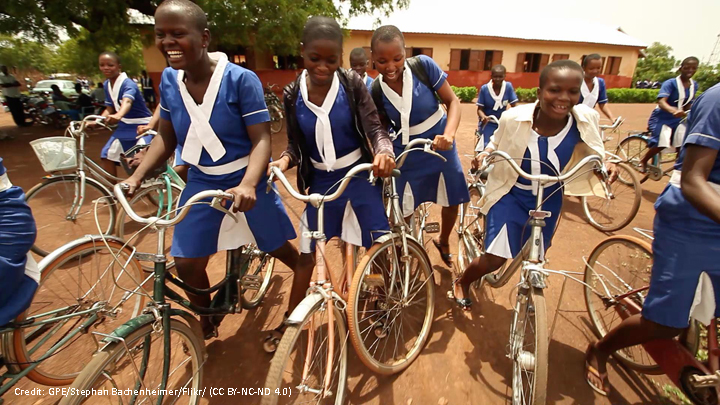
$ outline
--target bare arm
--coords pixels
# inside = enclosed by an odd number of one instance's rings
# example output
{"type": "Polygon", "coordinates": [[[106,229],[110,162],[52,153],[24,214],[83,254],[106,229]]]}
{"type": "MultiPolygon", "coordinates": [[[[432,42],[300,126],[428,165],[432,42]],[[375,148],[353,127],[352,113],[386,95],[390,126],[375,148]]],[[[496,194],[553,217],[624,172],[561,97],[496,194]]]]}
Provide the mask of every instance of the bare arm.
{"type": "Polygon", "coordinates": [[[690,203],[694,207],[699,211],[717,223],[720,223],[720,195],[709,185],[708,178],[718,154],[718,150],[697,145],[688,144],[686,148],[686,153],[682,169],[681,188],[683,195],[690,203]]]}
{"type": "Polygon", "coordinates": [[[137,130],[137,134],[140,135],[149,130],[155,130],[159,124],[160,116],[160,104],[158,104],[149,123],[145,125],[138,125],[137,130]]]}
{"type": "Polygon", "coordinates": [[[247,211],[253,208],[256,202],[257,196],[257,186],[261,179],[268,169],[268,165],[271,155],[270,126],[270,122],[265,122],[252,125],[247,127],[249,137],[253,145],[249,157],[249,163],[241,183],[235,187],[225,191],[234,195],[233,208],[234,212],[243,211],[247,211]]]}
{"type": "Polygon", "coordinates": [[[599,104],[599,108],[604,115],[612,122],[616,121],[615,120],[612,113],[609,108],[608,103],[601,103],[603,104],[599,104]]]}
{"type": "Polygon", "coordinates": [[[660,98],[658,101],[658,106],[663,110],[675,116],[684,116],[685,112],[681,109],[669,105],[665,96],[664,98],[660,98]]]}
{"type": "Polygon", "coordinates": [[[154,137],[147,152],[140,165],[135,171],[131,177],[123,182],[130,185],[130,194],[132,194],[146,176],[161,164],[165,164],[174,151],[177,143],[175,132],[171,122],[161,118],[159,125],[159,135],[154,137]]]}
{"type": "Polygon", "coordinates": [[[461,110],[460,102],[447,81],[445,81],[439,90],[438,94],[443,102],[448,107],[447,120],[444,135],[454,140],[459,124],[461,116],[461,110]]]}
{"type": "Polygon", "coordinates": [[[485,114],[483,110],[483,106],[479,106],[478,104],[477,109],[477,113],[479,120],[485,123],[487,119],[487,115],[485,114]]]}

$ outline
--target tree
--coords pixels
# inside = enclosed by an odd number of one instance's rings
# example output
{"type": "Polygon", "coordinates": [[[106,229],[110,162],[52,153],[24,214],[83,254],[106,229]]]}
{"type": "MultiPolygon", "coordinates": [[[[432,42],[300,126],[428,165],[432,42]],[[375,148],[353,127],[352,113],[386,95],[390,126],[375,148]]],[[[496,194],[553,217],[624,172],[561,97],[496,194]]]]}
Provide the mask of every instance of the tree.
{"type": "Polygon", "coordinates": [[[22,71],[26,71],[33,70],[42,73],[50,73],[56,68],[54,51],[47,46],[43,44],[23,38],[4,35],[0,35],[0,63],[9,67],[15,67],[22,71]]]}
{"type": "Polygon", "coordinates": [[[651,81],[664,81],[676,75],[675,69],[678,64],[677,60],[671,55],[672,47],[657,42],[655,42],[645,50],[645,57],[638,60],[637,66],[632,80],[635,82],[647,79],[651,81]]]}
{"type": "Polygon", "coordinates": [[[120,46],[107,39],[98,38],[82,28],[76,36],[62,43],[57,50],[58,65],[61,70],[91,77],[99,77],[98,56],[102,51],[115,51],[121,58],[123,71],[130,76],[140,75],[141,70],[145,69],[142,51],[141,35],[136,32],[124,34],[129,41],[129,45],[120,46]]]}
{"type": "MultiPolygon", "coordinates": [[[[410,4],[408,0],[224,0],[196,0],[206,12],[212,25],[211,29],[218,44],[251,46],[274,51],[279,54],[296,53],[302,28],[309,15],[325,15],[337,18],[342,14],[350,16],[378,11],[387,15],[396,8],[402,8],[410,4]]],[[[161,0],[0,0],[0,33],[25,33],[42,41],[56,41],[62,28],[72,37],[79,35],[82,26],[93,40],[99,38],[104,44],[110,38],[117,46],[129,46],[133,39],[127,36],[127,32],[138,32],[132,25],[127,10],[133,9],[147,16],[153,15],[161,0]]]]}
{"type": "Polygon", "coordinates": [[[714,67],[707,63],[704,63],[699,66],[697,71],[693,78],[695,80],[698,82],[699,88],[701,91],[705,91],[714,85],[720,82],[720,64],[714,67]]]}

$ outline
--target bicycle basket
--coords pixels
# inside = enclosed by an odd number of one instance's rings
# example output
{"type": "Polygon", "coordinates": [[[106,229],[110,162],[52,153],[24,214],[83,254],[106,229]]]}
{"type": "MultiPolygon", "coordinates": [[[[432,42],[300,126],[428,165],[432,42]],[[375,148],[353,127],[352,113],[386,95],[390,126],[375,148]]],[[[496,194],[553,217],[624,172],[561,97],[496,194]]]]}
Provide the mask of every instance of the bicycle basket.
{"type": "Polygon", "coordinates": [[[78,166],[77,157],[77,150],[76,139],[69,137],[46,137],[29,142],[34,151],[43,168],[47,172],[53,172],[74,169],[78,166]]]}

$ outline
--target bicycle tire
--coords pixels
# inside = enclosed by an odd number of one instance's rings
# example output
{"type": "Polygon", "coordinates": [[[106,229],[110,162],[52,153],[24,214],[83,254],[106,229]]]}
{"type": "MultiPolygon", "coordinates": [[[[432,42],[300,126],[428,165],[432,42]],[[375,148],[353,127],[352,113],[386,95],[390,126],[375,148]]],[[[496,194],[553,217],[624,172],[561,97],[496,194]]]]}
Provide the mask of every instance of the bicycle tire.
{"type": "MultiPolygon", "coordinates": [[[[626,214],[618,223],[611,219],[611,222],[607,223],[602,220],[602,213],[598,212],[594,215],[591,205],[594,201],[600,203],[608,208],[605,217],[615,216],[611,213],[622,212],[618,207],[611,206],[613,199],[608,199],[594,196],[590,197],[586,196],[582,196],[583,211],[587,221],[595,228],[603,232],[613,232],[623,228],[633,221],[639,210],[641,202],[642,190],[641,184],[633,170],[625,163],[617,163],[618,175],[618,180],[608,186],[613,192],[614,197],[624,193],[620,187],[625,186],[632,189],[633,197],[626,214]]],[[[622,204],[623,207],[628,204],[622,204]]]]}
{"type": "MultiPolygon", "coordinates": [[[[49,284],[50,277],[59,269],[64,281],[74,274],[67,266],[72,260],[77,259],[81,261],[92,256],[97,257],[97,249],[106,249],[105,245],[92,237],[87,237],[91,239],[86,242],[75,245],[69,245],[65,251],[57,254],[53,260],[42,264],[41,279],[33,300],[42,302],[40,312],[46,313],[58,308],[48,308],[47,302],[51,302],[51,298],[45,298],[46,295],[59,298],[63,291],[54,285],[49,284]],[[43,294],[47,291],[52,294],[43,294]]],[[[30,332],[28,328],[19,328],[4,336],[3,349],[8,365],[12,364],[17,371],[23,370],[39,360],[45,353],[34,354],[38,348],[28,348],[26,332],[30,332]]],[[[28,373],[27,377],[37,383],[48,386],[61,386],[71,384],[81,370],[57,374],[40,364],[28,373]]],[[[60,361],[59,357],[51,362],[45,362],[58,366],[68,367],[70,361],[87,362],[95,348],[94,344],[86,344],[92,348],[84,358],[78,349],[72,350],[72,355],[65,361],[60,361]]],[[[132,310],[128,319],[137,316],[144,306],[145,298],[142,294],[137,294],[132,304],[132,310]]],[[[132,249],[125,247],[118,241],[110,239],[107,241],[111,248],[124,251],[123,259],[130,256],[132,249]]],[[[98,281],[90,282],[93,271],[79,269],[78,273],[82,273],[82,277],[94,289],[103,285],[98,281]]],[[[131,266],[135,279],[142,280],[140,265],[137,260],[130,260],[131,266]]],[[[29,309],[15,319],[16,323],[24,321],[33,309],[33,303],[29,309]]],[[[123,323],[124,319],[119,319],[115,318],[105,319],[104,324],[110,325],[123,323]]],[[[57,350],[54,355],[58,354],[67,347],[73,346],[75,339],[57,350]]],[[[82,297],[93,296],[86,292],[77,292],[82,297]]],[[[84,308],[90,307],[95,303],[85,303],[84,308]]],[[[59,326],[60,321],[48,325],[59,326]]],[[[122,294],[118,291],[118,298],[122,298],[122,294]]],[[[78,283],[78,291],[82,282],[78,283]]],[[[79,302],[81,298],[75,298],[79,302]]],[[[35,337],[31,341],[39,338],[35,337]]]]}
{"type": "Polygon", "coordinates": [[[644,136],[640,134],[628,136],[619,143],[615,154],[618,156],[634,170],[638,173],[640,177],[639,180],[641,184],[647,181],[649,177],[649,173],[642,173],[640,162],[649,149],[648,139],[644,136]]]}
{"type": "MultiPolygon", "coordinates": [[[[248,268],[246,275],[256,276],[262,272],[263,281],[256,292],[248,297],[246,295],[249,290],[243,290],[240,295],[240,302],[243,309],[253,309],[260,305],[270,285],[274,269],[276,259],[268,254],[260,251],[253,245],[243,247],[249,261],[248,268]],[[259,259],[259,261],[255,266],[254,259],[259,259]],[[248,254],[246,251],[253,250],[248,254]]],[[[230,256],[232,251],[227,251],[227,266],[232,262],[230,256]]]]}
{"type": "Polygon", "coordinates": [[[458,225],[457,229],[463,231],[458,233],[458,245],[456,262],[460,275],[467,267],[471,261],[480,256],[484,249],[484,217],[479,211],[479,206],[480,192],[475,186],[469,185],[468,189],[470,197],[470,202],[460,205],[459,210],[458,225]]]}
{"type": "MultiPolygon", "coordinates": [[[[639,266],[646,267],[639,270],[639,275],[633,275],[633,280],[626,280],[620,277],[621,267],[626,268],[631,265],[628,259],[624,258],[618,263],[618,267],[611,268],[611,276],[621,279],[622,289],[618,288],[617,295],[628,291],[626,286],[630,286],[634,289],[644,287],[649,281],[649,274],[653,256],[650,244],[633,236],[617,235],[602,240],[593,250],[588,258],[584,273],[583,282],[587,284],[584,288],[584,293],[587,310],[593,327],[593,331],[598,338],[603,338],[616,324],[611,320],[607,326],[604,317],[599,316],[595,307],[600,305],[594,303],[595,294],[588,286],[592,287],[601,292],[604,288],[596,280],[601,277],[594,275],[609,265],[598,261],[603,253],[614,245],[625,245],[635,249],[638,254],[634,257],[640,260],[639,266]],[[644,262],[649,258],[649,264],[644,262]],[[639,279],[639,283],[634,282],[639,279]]],[[[642,346],[634,346],[614,353],[615,357],[628,367],[641,373],[655,375],[662,374],[662,370],[647,353],[642,346]],[[632,358],[641,356],[652,360],[652,362],[640,363],[632,358]],[[628,354],[637,349],[637,355],[628,354]]],[[[645,298],[639,292],[637,300],[645,298]]],[[[611,308],[607,310],[615,312],[615,309],[611,308]]]]}
{"type": "Polygon", "coordinates": [[[543,290],[530,286],[530,290],[524,303],[517,303],[518,307],[514,314],[514,319],[511,331],[511,351],[513,346],[512,339],[515,335],[524,346],[526,335],[524,328],[518,336],[514,332],[517,327],[519,318],[532,312],[533,316],[532,322],[534,327],[534,349],[532,367],[533,380],[529,382],[530,394],[527,398],[518,396],[524,392],[525,384],[523,380],[523,372],[527,373],[525,359],[528,355],[512,353],[513,367],[512,389],[513,395],[512,401],[513,405],[545,404],[547,395],[548,359],[549,342],[546,306],[543,290]]]}
{"type": "MultiPolygon", "coordinates": [[[[70,210],[75,192],[75,184],[81,179],[76,175],[62,175],[45,179],[30,189],[26,195],[26,201],[35,214],[35,219],[38,232],[37,238],[31,249],[35,253],[43,257],[66,243],[89,234],[97,234],[98,230],[95,224],[93,212],[94,208],[93,199],[103,198],[109,202],[114,202],[114,198],[108,190],[93,178],[86,178],[86,193],[81,210],[78,215],[78,219],[87,217],[87,221],[79,224],[77,220],[72,222],[64,219],[58,223],[61,225],[48,228],[52,225],[44,223],[45,215],[41,214],[57,206],[58,201],[62,200],[61,204],[67,203],[67,208],[58,212],[67,214],[70,210]],[[47,193],[52,187],[62,186],[63,188],[46,197],[53,202],[49,203],[44,201],[36,204],[34,200],[42,199],[41,192],[47,193]],[[67,235],[68,229],[75,231],[79,227],[79,232],[75,232],[71,235],[67,235]],[[47,240],[57,242],[57,246],[48,244],[47,240]],[[90,195],[89,189],[97,191],[96,195],[90,195]],[[45,238],[44,234],[53,235],[45,238]],[[63,194],[69,196],[63,199],[63,194]],[[84,206],[87,210],[81,211],[84,206]]],[[[108,216],[107,225],[104,230],[104,234],[109,235],[114,231],[117,213],[113,203],[105,204],[105,208],[101,208],[108,216]]],[[[101,225],[106,224],[100,214],[101,225]]],[[[99,207],[104,206],[100,202],[99,207]]]]}
{"type": "MultiPolygon", "coordinates": [[[[418,329],[409,328],[408,334],[403,333],[404,323],[400,313],[415,305],[400,297],[386,297],[385,301],[402,302],[405,307],[393,314],[392,308],[384,311],[376,320],[362,319],[360,313],[367,314],[360,302],[361,294],[370,294],[375,300],[375,308],[382,304],[378,295],[378,288],[370,286],[369,277],[374,276],[374,284],[383,283],[387,292],[387,281],[394,282],[399,288],[403,288],[402,281],[388,280],[389,275],[377,274],[376,259],[384,260],[380,256],[388,251],[397,252],[402,250],[402,241],[399,236],[374,245],[370,249],[360,262],[355,272],[348,296],[347,311],[350,339],[361,361],[372,371],[384,375],[395,374],[404,370],[415,361],[428,341],[433,321],[435,298],[435,288],[432,268],[426,252],[419,243],[411,239],[406,239],[411,264],[414,257],[418,264],[418,273],[424,273],[424,280],[415,293],[414,288],[415,282],[408,288],[413,296],[422,295],[421,291],[425,289],[426,309],[422,317],[422,323],[418,329]],[[397,318],[401,318],[397,329],[403,339],[413,339],[412,331],[417,330],[417,339],[409,349],[403,348],[408,352],[399,358],[396,356],[399,337],[395,338],[396,346],[392,357],[387,362],[379,360],[375,357],[380,345],[380,340],[391,341],[393,337],[388,337],[387,331],[395,330],[392,326],[397,318]],[[376,338],[369,348],[365,339],[372,332],[376,338]],[[377,343],[376,353],[370,354],[371,348],[377,343]],[[363,321],[370,320],[370,325],[366,327],[363,321]],[[385,333],[384,337],[376,336],[379,329],[381,334],[385,333]],[[393,317],[390,325],[385,325],[390,317],[393,317]],[[371,331],[363,338],[362,331],[371,331]],[[371,329],[372,325],[382,325],[371,329]]],[[[386,352],[383,348],[381,356],[386,352]]]]}
{"type": "MultiPolygon", "coordinates": [[[[84,398],[78,394],[82,391],[88,392],[96,387],[95,383],[98,378],[107,378],[106,368],[113,362],[117,365],[127,350],[122,341],[116,341],[108,344],[95,355],[72,384],[70,388],[70,395],[63,397],[60,402],[61,405],[76,405],[84,402],[84,398]]],[[[197,389],[202,382],[205,350],[204,342],[186,324],[171,318],[170,323],[171,334],[174,330],[184,339],[183,352],[191,352],[190,363],[193,368],[191,375],[195,375],[191,389],[197,389]]],[[[134,343],[153,334],[153,324],[145,324],[129,333],[125,339],[127,346],[133,348],[134,343]]],[[[188,404],[198,404],[200,399],[197,391],[193,391],[188,404]]],[[[88,403],[98,403],[99,398],[89,399],[88,403]]],[[[178,389],[184,386],[165,388],[169,389],[178,389]]],[[[128,388],[137,389],[134,387],[118,388],[122,390],[128,388]]],[[[149,349],[142,347],[143,351],[149,349]]]]}
{"type": "MultiPolygon", "coordinates": [[[[137,236],[134,235],[146,226],[133,221],[127,215],[124,209],[119,209],[116,222],[116,235],[121,238],[126,240],[130,237],[135,236],[130,242],[139,252],[157,254],[157,230],[152,227],[148,227],[137,236]]],[[[141,189],[136,193],[129,202],[130,205],[137,214],[145,218],[158,215],[158,200],[159,192],[166,193],[166,185],[158,183],[141,189]]],[[[165,235],[165,253],[167,260],[166,269],[172,269],[175,265],[175,261],[169,255],[172,243],[172,239],[174,228],[166,228],[165,235]]],[[[171,182],[172,194],[171,211],[177,207],[180,195],[183,189],[179,186],[171,182]]],[[[145,272],[154,272],[154,264],[146,262],[141,264],[145,272]]],[[[160,215],[165,215],[169,212],[165,208],[160,215]]],[[[175,214],[171,214],[168,219],[174,218],[175,214]]]]}
{"type": "MultiPolygon", "coordinates": [[[[296,384],[289,383],[290,387],[286,388],[281,387],[283,382],[283,377],[286,376],[285,369],[286,364],[291,360],[292,350],[297,344],[302,345],[299,337],[306,331],[305,326],[311,321],[314,314],[324,308],[325,301],[321,298],[306,314],[301,324],[288,325],[284,333],[270,364],[270,368],[265,383],[265,388],[270,390],[270,395],[263,396],[261,405],[275,405],[279,403],[288,403],[301,397],[295,389],[296,384]],[[288,388],[292,389],[290,395],[286,392],[288,388]],[[288,402],[280,401],[285,398],[288,402]]],[[[340,348],[336,347],[339,356],[337,367],[337,388],[333,393],[334,398],[323,401],[318,400],[314,403],[341,405],[344,404],[347,379],[347,358],[346,325],[343,313],[337,306],[333,305],[332,309],[335,315],[336,332],[340,338],[340,348]]],[[[314,364],[326,363],[324,361],[314,362],[314,364]]],[[[305,355],[298,356],[304,360],[305,355]]]]}
{"type": "Polygon", "coordinates": [[[271,119],[270,124],[271,134],[279,133],[282,129],[284,125],[284,120],[281,111],[278,106],[272,105],[268,107],[269,109],[271,119]]]}

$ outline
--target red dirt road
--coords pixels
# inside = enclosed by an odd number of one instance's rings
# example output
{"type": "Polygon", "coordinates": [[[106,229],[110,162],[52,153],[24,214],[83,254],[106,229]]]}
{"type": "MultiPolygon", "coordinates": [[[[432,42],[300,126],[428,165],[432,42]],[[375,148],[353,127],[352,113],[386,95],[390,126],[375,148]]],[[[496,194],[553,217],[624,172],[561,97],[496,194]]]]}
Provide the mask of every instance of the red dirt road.
{"type": "MultiPolygon", "coordinates": [[[[497,291],[486,287],[475,291],[475,304],[471,312],[461,312],[444,297],[456,270],[443,265],[434,247],[428,247],[438,285],[434,323],[429,343],[415,363],[401,375],[382,377],[373,374],[363,367],[351,349],[349,356],[350,362],[349,401],[353,404],[500,404],[508,402],[511,377],[511,361],[505,357],[511,314],[511,301],[514,297],[513,281],[497,291]]],[[[558,302],[563,279],[553,274],[546,292],[549,322],[558,312],[557,323],[551,336],[548,393],[548,403],[567,404],[632,404],[665,402],[662,386],[670,383],[665,377],[650,377],[628,371],[612,360],[609,371],[614,390],[609,399],[598,396],[586,384],[583,374],[583,352],[593,337],[580,284],[569,282],[562,303],[558,302]]],[[[255,310],[227,317],[220,328],[220,337],[207,342],[208,360],[205,367],[205,384],[209,387],[223,388],[262,387],[269,367],[270,356],[262,351],[262,342],[268,331],[279,324],[287,302],[291,273],[278,264],[274,281],[262,306],[255,310]]],[[[578,199],[566,199],[561,223],[548,255],[549,268],[576,271],[583,271],[583,258],[606,236],[586,223],[578,199]]],[[[27,190],[38,182],[44,174],[28,143],[31,139],[62,134],[46,127],[15,128],[9,114],[0,114],[0,130],[15,137],[12,141],[0,141],[0,151],[13,183],[27,190]]],[[[632,226],[651,229],[654,212],[652,205],[665,184],[649,181],[644,187],[640,212],[633,222],[618,233],[633,235],[632,226]]],[[[644,129],[653,105],[612,105],[613,113],[627,117],[621,132],[644,129]]],[[[477,124],[474,105],[464,104],[462,120],[457,139],[460,153],[472,153],[474,128],[477,124]]],[[[42,396],[18,396],[12,390],[2,398],[9,404],[54,403],[58,397],[42,396]]],[[[98,132],[87,141],[88,156],[96,157],[107,138],[107,133],[98,132]]],[[[259,397],[205,398],[205,403],[259,403],[259,397]]],[[[214,257],[208,271],[215,280],[224,273],[224,257],[214,257]]],[[[273,156],[277,157],[286,145],[284,132],[273,137],[273,156]]],[[[293,201],[290,205],[291,220],[297,224],[302,207],[293,201]]],[[[15,387],[24,389],[44,388],[24,379],[15,387]]],[[[624,136],[615,134],[608,146],[614,148],[618,139],[624,136]]],[[[439,209],[433,208],[431,220],[439,220],[439,209]]],[[[469,166],[469,158],[461,157],[465,166],[469,166]]],[[[455,254],[456,244],[453,236],[451,247],[455,254]]]]}

